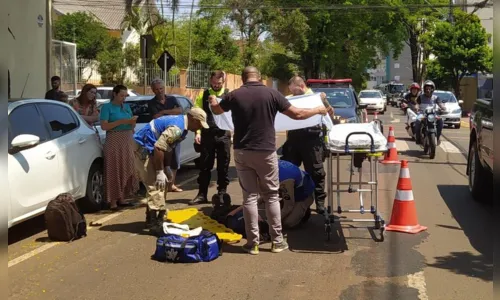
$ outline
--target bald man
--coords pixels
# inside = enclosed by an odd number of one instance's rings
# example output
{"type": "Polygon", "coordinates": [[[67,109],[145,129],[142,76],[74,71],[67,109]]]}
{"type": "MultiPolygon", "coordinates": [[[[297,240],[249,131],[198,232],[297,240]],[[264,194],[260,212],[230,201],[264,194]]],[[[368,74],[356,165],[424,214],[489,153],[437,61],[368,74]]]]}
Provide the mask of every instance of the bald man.
{"type": "Polygon", "coordinates": [[[262,84],[260,73],[256,67],[246,67],[242,73],[243,86],[223,96],[219,104],[214,95],[209,97],[212,112],[217,115],[228,111],[232,111],[232,118],[234,126],[234,136],[233,140],[234,156],[239,181],[243,195],[243,208],[247,239],[247,244],[243,245],[243,250],[253,255],[259,254],[259,234],[257,201],[260,193],[265,202],[267,219],[269,224],[272,243],[271,252],[278,253],[288,249],[288,243],[283,239],[282,230],[279,191],[279,170],[276,149],[276,136],[274,124],[276,114],[280,112],[295,120],[306,119],[317,114],[325,115],[327,111],[323,105],[310,109],[296,108],[279,92],[262,84]]]}
{"type": "MultiPolygon", "coordinates": [[[[282,159],[290,162],[299,167],[303,164],[305,170],[312,178],[315,184],[315,192],[316,212],[319,214],[325,214],[325,201],[326,197],[325,188],[325,172],[323,164],[324,152],[324,131],[321,125],[301,129],[293,130],[287,132],[287,139],[283,148],[283,155],[282,159]]],[[[312,94],[314,93],[311,89],[307,87],[303,78],[299,76],[294,76],[289,81],[289,89],[293,94],[286,97],[312,94]]],[[[334,119],[334,110],[328,102],[324,93],[322,93],[321,97],[325,106],[332,120],[334,119]]]]}

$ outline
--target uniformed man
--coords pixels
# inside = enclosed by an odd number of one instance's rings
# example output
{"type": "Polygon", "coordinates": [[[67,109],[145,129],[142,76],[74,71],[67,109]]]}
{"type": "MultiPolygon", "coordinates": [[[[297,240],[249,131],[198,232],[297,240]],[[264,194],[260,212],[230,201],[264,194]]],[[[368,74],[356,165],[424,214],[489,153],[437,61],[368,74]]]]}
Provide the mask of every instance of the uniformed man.
{"type": "Polygon", "coordinates": [[[195,132],[200,129],[209,127],[206,121],[206,114],[201,108],[193,108],[185,115],[169,115],[160,117],[155,119],[133,135],[137,145],[135,153],[135,165],[140,177],[146,188],[147,203],[146,216],[146,229],[152,229],[156,226],[161,227],[165,215],[167,211],[165,200],[167,195],[168,180],[165,170],[165,160],[170,158],[176,145],[184,139],[189,131],[195,132]]]}
{"type": "MultiPolygon", "coordinates": [[[[312,127],[289,131],[287,134],[287,139],[283,148],[283,155],[282,159],[291,162],[299,167],[303,162],[305,171],[310,174],[315,184],[315,192],[316,212],[319,214],[324,214],[324,208],[326,196],[325,189],[325,171],[323,166],[324,154],[324,131],[320,125],[312,127]]],[[[293,76],[289,82],[289,89],[293,94],[286,97],[311,94],[315,93],[311,89],[307,87],[305,81],[299,76],[293,76]]],[[[332,120],[334,119],[334,109],[328,103],[326,99],[326,95],[322,92],[321,97],[332,120]]]]}
{"type": "MultiPolygon", "coordinates": [[[[210,128],[197,131],[195,138],[195,143],[200,145],[201,150],[200,157],[200,171],[198,179],[199,191],[197,195],[189,204],[193,205],[208,202],[207,196],[209,184],[211,179],[211,172],[214,166],[215,158],[217,158],[217,181],[218,197],[214,197],[213,200],[218,199],[217,203],[212,203],[217,207],[220,203],[220,199],[227,200],[224,202],[229,202],[229,198],[226,194],[226,190],[229,183],[229,178],[228,173],[230,160],[231,132],[219,129],[215,123],[208,101],[210,95],[220,97],[230,91],[223,87],[225,80],[225,73],[222,71],[215,71],[211,73],[210,82],[210,87],[199,94],[195,101],[194,106],[203,109],[207,115],[207,122],[210,128]]],[[[223,203],[228,206],[231,203],[223,203]]]]}

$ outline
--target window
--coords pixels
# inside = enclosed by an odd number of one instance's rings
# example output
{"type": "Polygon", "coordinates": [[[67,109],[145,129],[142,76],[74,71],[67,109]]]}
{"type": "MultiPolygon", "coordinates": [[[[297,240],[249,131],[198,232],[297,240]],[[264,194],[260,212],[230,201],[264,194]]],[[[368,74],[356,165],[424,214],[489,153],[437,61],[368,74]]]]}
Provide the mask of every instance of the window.
{"type": "Polygon", "coordinates": [[[192,104],[190,100],[186,98],[182,97],[176,97],[178,103],[182,109],[183,113],[185,114],[192,108],[192,104]]]}
{"type": "Polygon", "coordinates": [[[78,127],[78,124],[74,117],[72,112],[67,108],[61,105],[51,104],[38,104],[40,110],[50,131],[51,138],[54,139],[58,138],[72,131],[78,127]]]}
{"type": "Polygon", "coordinates": [[[152,120],[152,116],[149,114],[148,107],[148,100],[143,100],[145,101],[127,101],[126,103],[130,106],[132,113],[134,116],[138,116],[137,123],[148,123],[152,120]]]}
{"type": "Polygon", "coordinates": [[[14,137],[23,134],[29,134],[37,136],[40,138],[40,143],[44,142],[50,139],[47,131],[37,110],[35,104],[27,104],[18,107],[13,110],[9,115],[9,125],[8,140],[9,148],[14,137]]]}
{"type": "Polygon", "coordinates": [[[353,97],[350,92],[349,89],[345,88],[320,88],[316,89],[312,88],[314,92],[324,92],[326,95],[328,101],[332,107],[343,108],[351,107],[353,104],[353,97]]]}
{"type": "Polygon", "coordinates": [[[361,92],[359,96],[359,98],[381,98],[381,96],[379,92],[375,92],[376,91],[372,92],[361,92]]]}

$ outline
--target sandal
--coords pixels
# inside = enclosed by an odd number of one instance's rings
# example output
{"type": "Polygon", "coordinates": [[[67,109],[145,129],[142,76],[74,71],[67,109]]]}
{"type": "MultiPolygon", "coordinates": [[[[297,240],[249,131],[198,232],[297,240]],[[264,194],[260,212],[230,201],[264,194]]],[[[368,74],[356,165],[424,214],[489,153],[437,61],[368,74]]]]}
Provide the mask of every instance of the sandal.
{"type": "Polygon", "coordinates": [[[170,188],[170,192],[183,192],[183,189],[180,188],[174,185],[170,188]]]}

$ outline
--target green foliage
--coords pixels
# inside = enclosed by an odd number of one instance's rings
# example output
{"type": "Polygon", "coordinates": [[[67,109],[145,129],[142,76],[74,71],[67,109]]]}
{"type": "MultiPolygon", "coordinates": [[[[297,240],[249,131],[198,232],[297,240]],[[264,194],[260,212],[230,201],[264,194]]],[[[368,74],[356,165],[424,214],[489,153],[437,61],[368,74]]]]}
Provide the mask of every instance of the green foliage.
{"type": "Polygon", "coordinates": [[[105,50],[99,52],[97,56],[98,66],[98,71],[101,76],[101,84],[122,84],[125,76],[124,71],[125,63],[125,59],[124,52],[122,49],[122,44],[120,38],[109,38],[105,46],[105,50]]]}
{"type": "Polygon", "coordinates": [[[82,12],[77,12],[72,14],[62,15],[54,24],[53,30],[55,39],[65,41],[77,43],[77,57],[83,59],[97,59],[98,53],[104,50],[110,38],[108,31],[103,25],[102,23],[89,14],[82,12]]]}
{"type": "Polygon", "coordinates": [[[458,97],[459,97],[460,81],[465,75],[480,72],[491,72],[492,68],[492,52],[488,45],[488,40],[489,36],[486,31],[482,26],[479,19],[476,15],[470,15],[457,9],[454,13],[454,25],[444,21],[437,22],[433,30],[424,36],[425,43],[428,48],[436,57],[436,61],[439,65],[443,75],[448,75],[458,97]]]}

